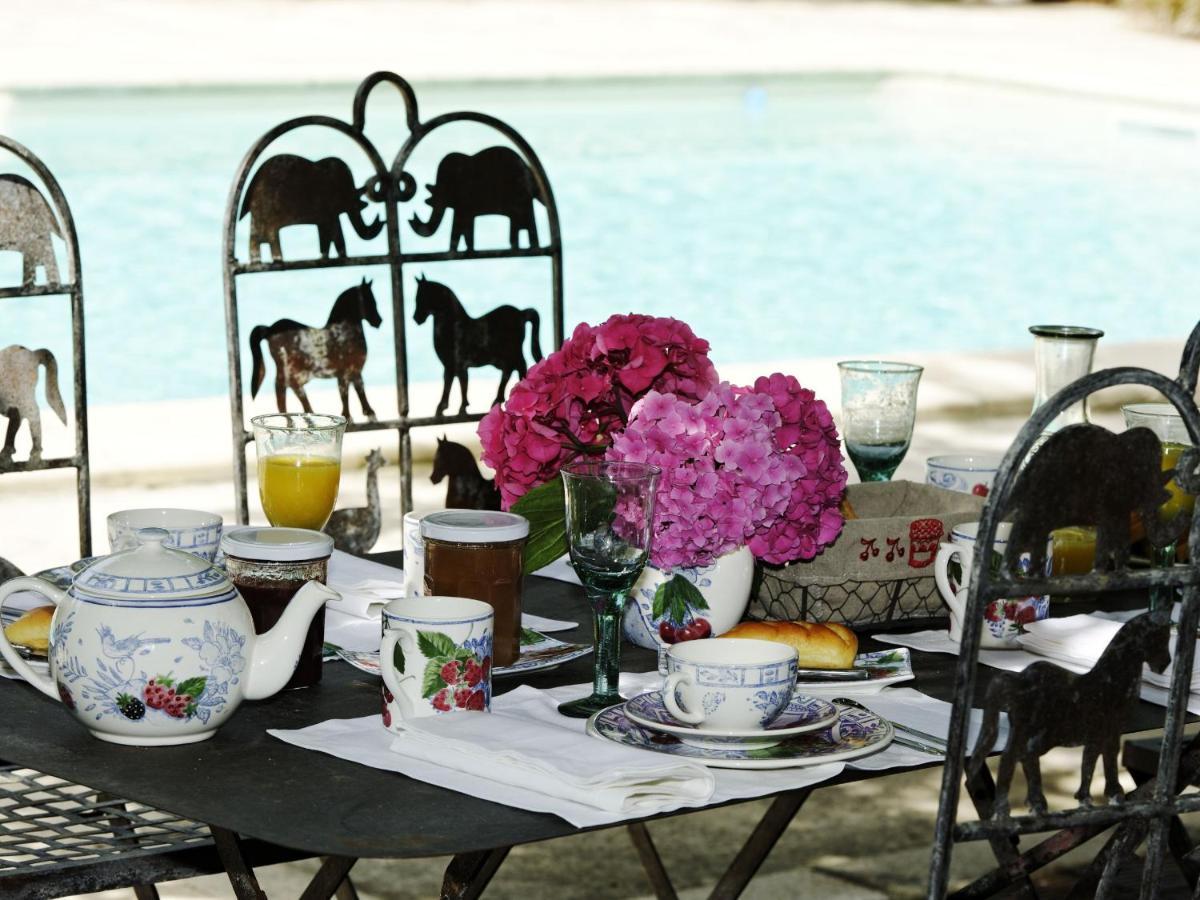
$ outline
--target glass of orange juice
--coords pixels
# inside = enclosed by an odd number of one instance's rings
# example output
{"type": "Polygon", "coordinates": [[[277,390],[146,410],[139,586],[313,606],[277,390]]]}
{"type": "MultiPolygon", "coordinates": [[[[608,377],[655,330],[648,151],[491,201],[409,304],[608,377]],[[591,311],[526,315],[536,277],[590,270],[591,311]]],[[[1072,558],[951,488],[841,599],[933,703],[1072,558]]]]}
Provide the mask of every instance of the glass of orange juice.
{"type": "Polygon", "coordinates": [[[341,416],[309,413],[282,413],[256,416],[251,419],[255,438],[260,499],[270,525],[320,530],[326,523],[332,513],[339,489],[341,461],[341,446],[347,420],[341,416]]]}
{"type": "MultiPolygon", "coordinates": [[[[1162,447],[1162,468],[1164,472],[1175,468],[1184,450],[1193,444],[1182,417],[1171,403],[1138,403],[1122,406],[1122,412],[1127,428],[1142,427],[1151,429],[1159,439],[1162,447]]],[[[1195,504],[1195,497],[1184,492],[1173,478],[1165,485],[1171,497],[1158,509],[1158,518],[1163,522],[1169,522],[1182,513],[1190,520],[1195,504]]],[[[1153,547],[1153,563],[1157,568],[1175,565],[1177,554],[1176,543],[1171,543],[1167,547],[1153,547]]],[[[1151,593],[1151,608],[1162,606],[1174,600],[1174,589],[1153,589],[1151,593]]]]}

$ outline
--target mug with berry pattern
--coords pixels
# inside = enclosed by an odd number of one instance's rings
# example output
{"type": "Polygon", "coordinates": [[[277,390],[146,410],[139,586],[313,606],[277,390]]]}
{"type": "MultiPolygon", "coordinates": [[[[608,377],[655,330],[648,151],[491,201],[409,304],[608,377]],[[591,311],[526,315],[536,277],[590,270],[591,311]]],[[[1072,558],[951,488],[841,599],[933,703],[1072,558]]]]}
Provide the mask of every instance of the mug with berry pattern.
{"type": "Polygon", "coordinates": [[[462,711],[490,711],[494,624],[492,607],[481,601],[466,598],[433,596],[393,600],[384,607],[380,663],[382,678],[382,719],[388,729],[399,733],[404,719],[462,711]]]}

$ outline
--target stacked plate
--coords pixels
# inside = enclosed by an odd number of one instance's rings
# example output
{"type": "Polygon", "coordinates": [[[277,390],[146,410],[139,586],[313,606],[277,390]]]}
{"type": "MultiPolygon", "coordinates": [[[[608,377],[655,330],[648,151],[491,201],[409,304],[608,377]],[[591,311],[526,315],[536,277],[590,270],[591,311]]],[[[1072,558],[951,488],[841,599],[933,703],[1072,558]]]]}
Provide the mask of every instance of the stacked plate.
{"type": "Polygon", "coordinates": [[[681,723],[668,712],[660,690],[640,695],[592,716],[588,723],[588,733],[614,742],[696,761],[712,767],[756,769],[785,768],[848,760],[878,752],[890,744],[893,734],[891,724],[868,711],[797,693],[774,721],[762,729],[738,731],[714,729],[681,723]]]}

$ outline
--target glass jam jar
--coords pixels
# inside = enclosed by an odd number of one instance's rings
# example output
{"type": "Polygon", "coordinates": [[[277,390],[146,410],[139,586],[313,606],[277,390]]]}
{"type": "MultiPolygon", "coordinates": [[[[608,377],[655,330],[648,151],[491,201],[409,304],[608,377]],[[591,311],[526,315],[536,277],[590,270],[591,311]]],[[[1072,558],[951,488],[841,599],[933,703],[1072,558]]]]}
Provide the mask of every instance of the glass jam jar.
{"type": "MultiPolygon", "coordinates": [[[[294,528],[245,526],[228,530],[222,537],[220,547],[224,554],[227,574],[249,607],[257,634],[262,634],[274,626],[295,594],[309,581],[326,582],[328,562],[333,549],[333,538],[318,531],[294,528]]],[[[308,687],[318,683],[322,677],[325,611],[323,607],[313,619],[302,646],[298,666],[284,689],[308,687]]]]}
{"type": "Polygon", "coordinates": [[[453,509],[431,513],[420,519],[420,531],[424,546],[424,586],[426,595],[470,598],[488,603],[494,609],[494,666],[512,665],[520,655],[521,609],[524,546],[529,532],[529,521],[522,516],[502,512],[453,509]]]}

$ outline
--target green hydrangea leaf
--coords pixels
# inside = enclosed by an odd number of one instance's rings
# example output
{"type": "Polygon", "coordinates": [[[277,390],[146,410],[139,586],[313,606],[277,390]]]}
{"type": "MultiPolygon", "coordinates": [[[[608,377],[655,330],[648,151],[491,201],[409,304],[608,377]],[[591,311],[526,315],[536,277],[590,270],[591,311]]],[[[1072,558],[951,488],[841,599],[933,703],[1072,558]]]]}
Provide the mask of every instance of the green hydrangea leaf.
{"type": "Polygon", "coordinates": [[[526,573],[535,572],[567,553],[564,489],[561,477],[555,479],[531,490],[523,496],[512,506],[510,511],[525,517],[530,522],[530,532],[524,548],[524,569],[526,573]]]}

